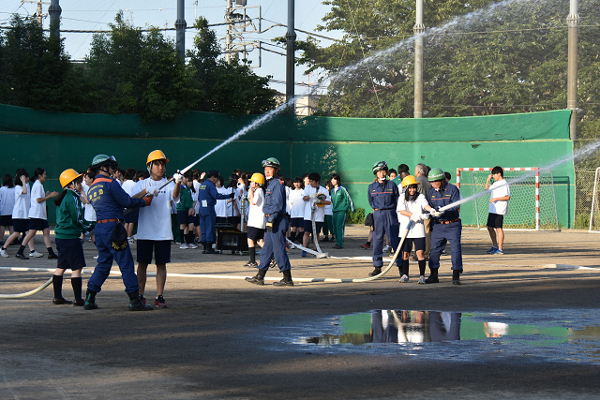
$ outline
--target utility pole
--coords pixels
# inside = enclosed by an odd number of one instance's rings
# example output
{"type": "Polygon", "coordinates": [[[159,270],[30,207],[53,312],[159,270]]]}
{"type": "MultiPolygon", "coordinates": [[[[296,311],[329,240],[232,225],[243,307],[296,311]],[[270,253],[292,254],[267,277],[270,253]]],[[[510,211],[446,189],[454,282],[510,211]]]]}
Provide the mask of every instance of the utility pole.
{"type": "Polygon", "coordinates": [[[185,31],[187,24],[185,18],[185,9],[184,0],[177,0],[177,19],[175,23],[176,33],[176,44],[178,56],[182,59],[186,58],[185,57],[185,31]]]}
{"type": "Polygon", "coordinates": [[[51,4],[48,10],[50,17],[50,36],[59,39],[60,37],[60,17],[62,10],[59,4],[59,0],[51,0],[51,4]]]}
{"type": "Polygon", "coordinates": [[[51,4],[47,2],[43,2],[40,0],[22,0],[21,3],[28,3],[37,4],[37,9],[36,13],[38,22],[41,27],[42,25],[42,20],[44,16],[47,16],[42,13],[42,4],[51,4]]]}
{"type": "Polygon", "coordinates": [[[568,28],[568,71],[567,94],[567,108],[571,110],[570,129],[570,140],[576,140],[577,134],[577,71],[578,43],[578,26],[580,19],[578,12],[578,0],[570,0],[570,13],[567,18],[568,28]]]}
{"type": "Polygon", "coordinates": [[[233,24],[231,18],[232,12],[233,14],[232,0],[227,0],[227,4],[226,9],[225,16],[227,24],[226,27],[225,49],[226,49],[225,55],[225,59],[228,64],[231,62],[232,58],[231,59],[232,43],[232,36],[233,24]]]}
{"type": "Polygon", "coordinates": [[[226,62],[231,63],[237,54],[242,53],[242,59],[246,60],[249,52],[258,49],[258,65],[252,65],[251,68],[257,68],[261,66],[261,48],[260,41],[248,41],[244,39],[244,35],[248,33],[261,33],[261,6],[247,6],[247,0],[227,0],[225,15],[226,26],[225,45],[225,58],[226,62]],[[258,28],[252,18],[246,12],[251,9],[258,9],[258,28]]]}
{"type": "Polygon", "coordinates": [[[416,37],[415,42],[414,89],[414,118],[422,118],[423,112],[423,38],[421,34],[425,29],[423,22],[423,0],[416,0],[416,22],[413,28],[414,33],[416,37]]]}
{"type": "MultiPolygon", "coordinates": [[[[286,36],[287,49],[286,62],[286,102],[288,102],[294,97],[295,67],[295,42],[296,38],[295,29],[295,15],[294,11],[295,5],[295,0],[288,0],[288,28],[286,36]]],[[[291,111],[295,113],[293,106],[291,111]]]]}

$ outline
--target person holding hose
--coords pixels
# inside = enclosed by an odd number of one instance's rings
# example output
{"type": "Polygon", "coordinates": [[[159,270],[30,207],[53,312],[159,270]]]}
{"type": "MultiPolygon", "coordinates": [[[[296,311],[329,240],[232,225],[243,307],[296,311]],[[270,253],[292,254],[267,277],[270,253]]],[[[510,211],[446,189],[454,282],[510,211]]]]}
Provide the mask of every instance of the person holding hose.
{"type": "Polygon", "coordinates": [[[286,233],[289,227],[289,223],[286,217],[286,191],[284,186],[277,177],[280,169],[280,163],[276,158],[270,157],[262,162],[267,183],[263,211],[267,220],[266,225],[267,232],[266,233],[257,275],[253,277],[247,277],[245,280],[253,284],[264,285],[264,277],[271,264],[271,260],[273,256],[283,275],[283,279],[272,284],[275,286],[294,286],[291,273],[291,266],[286,249],[286,233]]]}
{"type": "Polygon", "coordinates": [[[212,246],[216,239],[216,214],[215,209],[216,201],[222,199],[233,199],[236,193],[224,194],[220,194],[215,185],[219,180],[219,170],[210,170],[207,175],[207,179],[199,185],[198,200],[200,206],[199,213],[200,217],[201,237],[201,243],[203,246],[203,254],[212,254],[216,253],[212,246]]]}
{"type": "Polygon", "coordinates": [[[125,287],[130,300],[129,311],[143,311],[152,310],[152,306],[146,306],[139,298],[139,286],[132,255],[128,244],[126,231],[123,225],[124,209],[149,206],[152,201],[152,197],[159,192],[158,187],[149,192],[142,190],[132,198],[123,190],[121,186],[112,176],[119,165],[114,157],[102,153],[94,157],[90,168],[96,175],[95,179],[87,194],[89,200],[97,214],[97,224],[95,230],[97,248],[99,253],[96,267],[88,283],[84,307],[85,311],[99,308],[95,301],[96,296],[101,290],[102,285],[110,273],[113,260],[117,262],[120,269],[125,287]]]}
{"type": "MultiPolygon", "coordinates": [[[[375,276],[380,274],[383,262],[384,233],[388,237],[391,243],[393,250],[396,251],[399,243],[399,229],[398,218],[396,214],[396,210],[399,193],[397,184],[387,179],[388,164],[384,161],[380,161],[375,164],[372,169],[373,173],[376,177],[376,181],[370,184],[368,188],[368,198],[370,206],[373,208],[374,227],[373,236],[373,263],[374,269],[368,276],[375,276]]],[[[399,256],[396,261],[396,266],[401,267],[401,259],[399,256]]]]}
{"type": "Polygon", "coordinates": [[[433,227],[431,237],[431,249],[429,261],[430,275],[426,280],[427,284],[439,283],[438,272],[440,265],[440,256],[447,242],[450,241],[452,245],[452,252],[451,257],[453,276],[452,284],[456,285],[460,285],[460,275],[463,270],[461,243],[462,224],[459,215],[459,206],[453,207],[443,211],[439,211],[439,209],[456,202],[460,200],[460,193],[458,188],[452,184],[446,181],[444,172],[439,168],[433,168],[430,172],[428,178],[432,188],[429,193],[428,200],[429,205],[433,209],[429,212],[433,218],[433,227]]]}

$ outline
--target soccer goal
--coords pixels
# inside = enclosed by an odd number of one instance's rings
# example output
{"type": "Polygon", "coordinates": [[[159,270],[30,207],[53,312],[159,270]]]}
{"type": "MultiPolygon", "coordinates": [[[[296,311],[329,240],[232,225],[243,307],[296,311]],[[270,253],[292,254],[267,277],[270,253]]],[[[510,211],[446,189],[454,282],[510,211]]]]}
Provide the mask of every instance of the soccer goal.
{"type": "MultiPolygon", "coordinates": [[[[530,168],[504,168],[504,177],[510,185],[511,197],[508,207],[508,213],[504,219],[503,225],[505,229],[522,230],[560,230],[558,220],[554,182],[552,171],[548,170],[541,173],[537,167],[530,168]]],[[[456,181],[463,198],[484,191],[487,178],[493,168],[457,168],[456,181]]],[[[487,221],[490,195],[483,195],[461,205],[461,217],[464,226],[486,227],[487,221]]]]}

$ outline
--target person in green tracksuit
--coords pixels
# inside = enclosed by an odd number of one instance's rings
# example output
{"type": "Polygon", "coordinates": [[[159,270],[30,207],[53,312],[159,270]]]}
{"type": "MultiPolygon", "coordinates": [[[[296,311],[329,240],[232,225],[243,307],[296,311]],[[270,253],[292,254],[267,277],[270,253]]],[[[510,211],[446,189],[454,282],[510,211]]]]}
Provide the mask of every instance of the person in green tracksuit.
{"type": "Polygon", "coordinates": [[[53,275],[54,304],[73,304],[77,306],[84,306],[84,301],[82,297],[82,279],[81,274],[82,268],[86,266],[80,234],[90,232],[93,228],[94,223],[84,219],[84,212],[81,198],[86,199],[82,194],[82,175],[71,168],[61,172],[60,182],[65,191],[54,200],[57,206],[56,211],[55,241],[58,253],[57,267],[53,275]],[[72,269],[71,280],[75,300],[72,302],[63,298],[62,293],[63,276],[66,269],[72,269]]]}
{"type": "Polygon", "coordinates": [[[336,240],[336,244],[332,248],[342,249],[344,245],[344,238],[346,214],[348,210],[354,211],[355,209],[352,199],[345,187],[341,186],[340,174],[332,174],[331,181],[333,188],[330,193],[333,206],[333,227],[336,240]]]}

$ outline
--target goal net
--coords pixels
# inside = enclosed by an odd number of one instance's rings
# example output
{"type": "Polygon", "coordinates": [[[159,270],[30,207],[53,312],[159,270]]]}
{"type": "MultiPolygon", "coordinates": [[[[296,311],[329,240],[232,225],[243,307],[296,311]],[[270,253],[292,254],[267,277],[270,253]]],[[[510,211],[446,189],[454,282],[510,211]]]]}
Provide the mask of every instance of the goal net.
{"type": "MultiPolygon", "coordinates": [[[[551,170],[540,172],[538,168],[503,168],[505,178],[509,184],[511,195],[508,206],[508,214],[504,217],[503,226],[506,229],[537,230],[543,229],[548,230],[559,230],[553,174],[551,170]]],[[[493,168],[458,168],[456,176],[457,185],[460,189],[463,198],[485,191],[485,184],[488,176],[493,168]]],[[[470,226],[485,227],[487,223],[490,195],[486,194],[462,204],[460,209],[463,225],[470,226]]]]}

